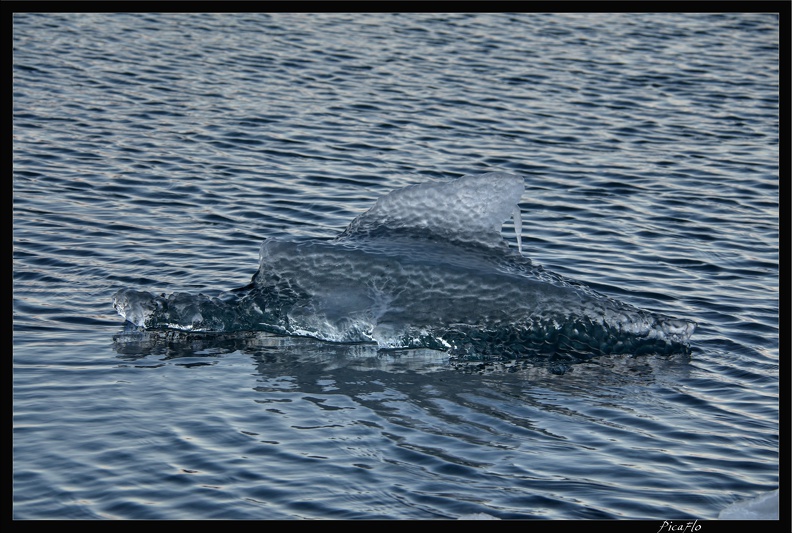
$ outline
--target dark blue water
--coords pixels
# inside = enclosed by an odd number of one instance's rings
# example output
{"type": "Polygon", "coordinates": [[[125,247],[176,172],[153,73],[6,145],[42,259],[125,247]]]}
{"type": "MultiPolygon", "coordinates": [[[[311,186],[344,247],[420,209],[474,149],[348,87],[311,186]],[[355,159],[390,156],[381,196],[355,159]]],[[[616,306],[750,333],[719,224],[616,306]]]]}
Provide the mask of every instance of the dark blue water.
{"type": "Polygon", "coordinates": [[[771,14],[264,15],[16,14],[14,18],[13,333],[13,492],[15,518],[528,518],[713,519],[730,504],[778,487],[778,18],[771,14]],[[130,335],[112,306],[112,294],[120,288],[215,295],[245,285],[258,268],[258,247],[265,238],[331,239],[379,197],[400,186],[499,170],[526,177],[521,205],[523,254],[536,263],[636,307],[697,322],[689,354],[596,357],[560,373],[513,361],[461,365],[445,352],[429,350],[380,351],[368,344],[344,345],[263,333],[130,335]]]}

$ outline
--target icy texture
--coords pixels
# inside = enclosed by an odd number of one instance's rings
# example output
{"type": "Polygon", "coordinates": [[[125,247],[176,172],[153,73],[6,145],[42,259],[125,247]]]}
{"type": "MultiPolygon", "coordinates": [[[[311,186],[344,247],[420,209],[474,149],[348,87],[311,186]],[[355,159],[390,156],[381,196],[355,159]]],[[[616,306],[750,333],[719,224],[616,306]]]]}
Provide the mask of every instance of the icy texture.
{"type": "Polygon", "coordinates": [[[774,490],[751,499],[734,503],[730,505],[721,511],[718,518],[722,520],[779,520],[779,490],[774,490]]]}
{"type": "Polygon", "coordinates": [[[504,221],[515,213],[515,220],[519,219],[519,209],[517,205],[524,191],[524,180],[519,176],[497,172],[478,175],[468,175],[454,181],[444,182],[427,182],[396,190],[378,199],[373,207],[352,221],[340,237],[379,237],[397,234],[401,236],[412,235],[433,240],[468,243],[495,247],[505,245],[500,232],[504,221]]]}
{"type": "Polygon", "coordinates": [[[608,353],[664,353],[685,350],[696,324],[643,311],[604,296],[583,285],[539,268],[505,243],[500,234],[503,221],[514,215],[516,230],[521,230],[517,205],[524,188],[522,178],[504,173],[492,173],[446,182],[432,182],[397,190],[379,199],[375,206],[355,219],[334,241],[291,242],[267,239],[260,248],[260,267],[250,286],[215,298],[179,293],[156,297],[148,293],[122,289],[113,297],[118,312],[137,327],[199,331],[229,331],[260,330],[312,337],[335,342],[373,342],[384,348],[427,348],[445,350],[459,356],[538,356],[571,361],[608,353]]]}
{"type": "Polygon", "coordinates": [[[308,242],[298,243],[269,240],[262,244],[260,269],[254,279],[256,287],[266,294],[277,294],[280,302],[288,302],[286,332],[336,341],[373,341],[384,347],[423,347],[447,349],[458,355],[495,354],[517,356],[527,352],[553,354],[564,352],[583,354],[665,351],[668,346],[687,342],[694,324],[655,315],[602,296],[583,286],[538,269],[515,254],[493,254],[491,250],[455,248],[409,240],[388,242],[386,250],[371,246],[370,241],[337,243],[308,242]]]}

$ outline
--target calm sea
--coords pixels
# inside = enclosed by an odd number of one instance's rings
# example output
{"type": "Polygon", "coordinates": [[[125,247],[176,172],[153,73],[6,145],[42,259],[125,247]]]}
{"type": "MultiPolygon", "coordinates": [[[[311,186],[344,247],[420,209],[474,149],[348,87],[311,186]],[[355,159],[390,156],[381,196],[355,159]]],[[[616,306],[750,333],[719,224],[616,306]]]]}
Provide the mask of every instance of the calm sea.
{"type": "Polygon", "coordinates": [[[16,519],[317,519],[710,519],[732,503],[779,487],[778,16],[768,14],[18,14],[13,17],[13,511],[16,519]],[[559,375],[526,366],[459,366],[441,351],[382,352],[369,345],[345,345],[259,334],[128,337],[111,301],[116,289],[215,294],[248,284],[258,265],[258,246],[267,237],[330,239],[382,195],[401,186],[493,170],[523,175],[522,252],[536,263],[638,307],[698,322],[689,355],[594,358],[559,375]]]}

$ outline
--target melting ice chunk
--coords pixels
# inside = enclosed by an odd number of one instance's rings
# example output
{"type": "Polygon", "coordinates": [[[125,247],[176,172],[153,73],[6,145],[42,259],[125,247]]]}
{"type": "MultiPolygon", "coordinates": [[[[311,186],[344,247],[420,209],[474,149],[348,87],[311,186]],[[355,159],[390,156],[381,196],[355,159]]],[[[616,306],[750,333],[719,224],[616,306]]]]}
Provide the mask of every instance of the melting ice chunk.
{"type": "Polygon", "coordinates": [[[232,331],[263,330],[284,334],[309,336],[339,342],[375,342],[382,347],[443,349],[461,356],[495,355],[507,357],[528,355],[576,360],[602,354],[674,353],[685,350],[696,323],[644,311],[600,294],[582,284],[537,267],[521,253],[522,226],[519,205],[525,186],[521,176],[496,172],[441,182],[429,182],[398,189],[380,198],[371,209],[355,218],[335,240],[263,241],[259,269],[250,285],[216,297],[179,293],[157,296],[142,291],[120,290],[113,301],[120,315],[140,328],[200,331],[232,331]],[[519,254],[514,253],[502,236],[503,222],[512,217],[519,254]]]}

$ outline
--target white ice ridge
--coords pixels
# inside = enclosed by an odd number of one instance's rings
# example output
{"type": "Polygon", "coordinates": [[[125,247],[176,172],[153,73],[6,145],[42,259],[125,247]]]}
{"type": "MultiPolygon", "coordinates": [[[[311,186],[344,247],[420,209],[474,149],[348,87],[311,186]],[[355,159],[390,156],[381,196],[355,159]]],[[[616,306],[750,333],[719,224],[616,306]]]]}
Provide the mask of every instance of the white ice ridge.
{"type": "Polygon", "coordinates": [[[492,172],[479,175],[467,175],[455,180],[423,183],[396,190],[378,199],[373,207],[353,220],[341,237],[362,236],[391,231],[408,232],[412,230],[450,240],[473,242],[492,246],[502,244],[501,228],[506,220],[513,216],[518,246],[521,250],[521,218],[518,204],[524,191],[524,181],[521,176],[500,172],[492,172]]]}

